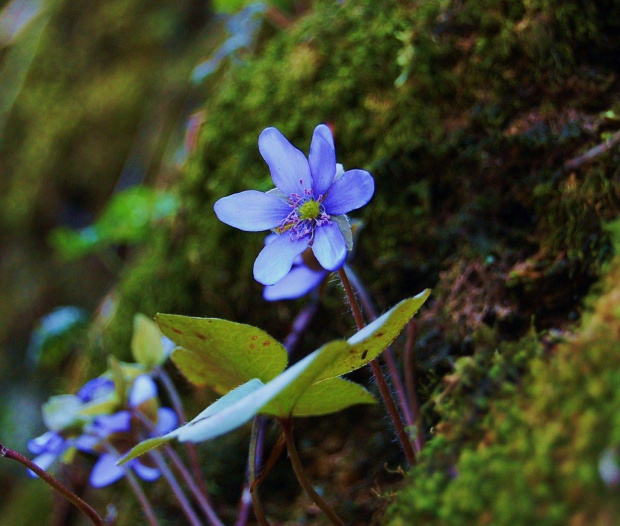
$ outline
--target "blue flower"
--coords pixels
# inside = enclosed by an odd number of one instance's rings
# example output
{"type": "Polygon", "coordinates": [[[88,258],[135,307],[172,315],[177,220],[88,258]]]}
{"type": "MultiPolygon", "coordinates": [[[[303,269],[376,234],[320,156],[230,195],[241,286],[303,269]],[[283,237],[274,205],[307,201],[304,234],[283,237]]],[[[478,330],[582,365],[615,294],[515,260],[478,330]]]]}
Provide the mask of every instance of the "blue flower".
{"type": "Polygon", "coordinates": [[[374,192],[374,180],[367,171],[356,169],[344,172],[337,169],[333,138],[328,126],[321,124],[314,131],[308,158],[296,148],[275,128],[267,128],[261,134],[258,141],[260,153],[268,165],[276,188],[266,193],[250,190],[222,198],[215,203],[215,213],[222,222],[245,231],[271,230],[279,236],[264,247],[254,264],[254,278],[264,285],[272,285],[286,276],[297,257],[309,247],[320,264],[327,271],[339,270],[345,261],[347,250],[352,248],[351,229],[346,214],[365,205],[371,198],[374,192]]]}
{"type": "MultiPolygon", "coordinates": [[[[56,411],[67,413],[67,418],[45,418],[49,431],[36,438],[29,440],[27,446],[29,451],[35,455],[33,462],[44,470],[48,470],[55,461],[64,457],[70,457],[70,451],[75,447],[76,437],[80,432],[81,427],[91,418],[85,414],[82,414],[82,410],[89,406],[108,399],[114,394],[114,383],[108,379],[101,377],[89,381],[80,389],[75,397],[68,396],[55,398],[65,400],[56,411]]],[[[28,470],[29,475],[36,476],[33,471],[28,470]]]]}
{"type": "MultiPolygon", "coordinates": [[[[27,446],[29,451],[36,456],[32,459],[33,463],[40,467],[41,469],[48,470],[55,461],[60,458],[73,446],[73,439],[66,439],[59,433],[55,431],[48,431],[39,437],[29,440],[27,446]]],[[[28,474],[33,477],[38,476],[29,469],[28,474]]]]}
{"type": "MultiPolygon", "coordinates": [[[[125,475],[126,469],[130,468],[134,470],[139,477],[146,481],[153,481],[160,477],[160,471],[156,468],[148,466],[136,459],[132,460],[124,466],[118,466],[117,462],[122,455],[135,444],[135,439],[140,436],[140,420],[136,415],[144,408],[143,417],[153,403],[157,404],[157,387],[150,376],[143,374],[136,378],[129,393],[128,402],[129,410],[122,410],[111,415],[99,415],[85,429],[85,433],[75,440],[75,446],[82,451],[92,453],[101,453],[90,474],[90,482],[93,487],[102,488],[115,482],[125,475]]],[[[165,434],[178,426],[178,420],[176,414],[173,410],[163,407],[157,407],[154,415],[155,419],[148,434],[153,437],[165,434]]]]}

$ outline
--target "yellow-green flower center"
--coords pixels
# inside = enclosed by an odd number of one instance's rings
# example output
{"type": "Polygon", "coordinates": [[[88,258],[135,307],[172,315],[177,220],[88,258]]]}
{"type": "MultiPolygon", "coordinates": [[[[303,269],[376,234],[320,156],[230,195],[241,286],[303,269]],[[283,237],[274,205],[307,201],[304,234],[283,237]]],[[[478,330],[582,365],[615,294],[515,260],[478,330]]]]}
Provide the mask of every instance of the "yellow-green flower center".
{"type": "Polygon", "coordinates": [[[302,204],[298,209],[300,220],[304,220],[313,219],[317,218],[320,214],[320,206],[319,202],[313,200],[309,200],[302,204]]]}

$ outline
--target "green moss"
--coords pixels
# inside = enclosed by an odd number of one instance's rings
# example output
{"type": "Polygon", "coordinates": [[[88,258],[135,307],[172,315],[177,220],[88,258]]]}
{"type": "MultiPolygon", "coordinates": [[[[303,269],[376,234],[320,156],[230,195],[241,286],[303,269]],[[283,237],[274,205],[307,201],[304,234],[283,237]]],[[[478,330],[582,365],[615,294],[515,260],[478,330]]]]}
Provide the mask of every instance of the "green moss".
{"type": "MultiPolygon", "coordinates": [[[[592,307],[575,336],[553,348],[551,354],[540,355],[540,350],[524,360],[517,390],[504,390],[494,395],[483,417],[472,418],[472,407],[476,407],[477,392],[494,379],[513,377],[514,363],[506,369],[511,357],[502,352],[503,373],[497,378],[497,364],[471,377],[481,359],[478,348],[474,358],[457,364],[453,389],[440,395],[441,436],[433,439],[436,456],[450,458],[442,466],[425,455],[409,476],[409,482],[386,518],[385,524],[530,524],[534,523],[555,524],[579,523],[586,518],[589,524],[609,524],[608,519],[619,512],[615,486],[605,484],[599,472],[599,464],[606,451],[618,447],[620,424],[620,345],[617,339],[620,323],[618,316],[620,257],[615,257],[600,287],[606,292],[591,301],[592,307]],[[441,485],[428,486],[427,480],[443,476],[441,485]],[[427,502],[434,503],[431,514],[427,502]]],[[[525,342],[509,345],[513,349],[525,346],[525,342]]],[[[616,243],[619,239],[617,224],[614,228],[616,243]]]]}

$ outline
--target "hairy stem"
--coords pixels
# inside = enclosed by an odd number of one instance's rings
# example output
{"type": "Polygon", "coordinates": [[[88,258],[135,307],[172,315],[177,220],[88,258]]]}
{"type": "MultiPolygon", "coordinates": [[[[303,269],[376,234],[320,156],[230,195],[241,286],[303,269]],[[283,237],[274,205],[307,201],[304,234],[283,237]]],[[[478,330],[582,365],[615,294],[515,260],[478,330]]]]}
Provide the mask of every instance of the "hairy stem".
{"type": "Polygon", "coordinates": [[[338,517],[329,505],[314,489],[306,475],[300,460],[295,444],[294,438],[292,432],[292,421],[288,420],[280,419],[280,423],[282,427],[290,460],[297,478],[305,492],[313,501],[327,516],[334,525],[340,526],[344,526],[344,522],[338,517]]]}
{"type": "Polygon", "coordinates": [[[4,445],[0,443],[0,457],[4,457],[8,459],[15,460],[35,473],[46,483],[54,489],[75,506],[88,516],[92,523],[98,526],[106,526],[103,520],[93,508],[70,490],[58,480],[23,455],[18,452],[5,447],[4,445]]]}
{"type": "Polygon", "coordinates": [[[224,525],[211,506],[210,502],[206,498],[182,461],[172,447],[168,445],[164,449],[166,453],[190,490],[196,501],[208,520],[211,526],[224,526],[224,525]]]}
{"type": "MultiPolygon", "coordinates": [[[[405,430],[402,420],[391,394],[388,384],[376,358],[368,363],[370,365],[386,408],[394,425],[405,455],[408,461],[411,465],[415,464],[416,459],[414,450],[405,430]]],[[[339,276],[344,288],[348,302],[353,314],[358,330],[360,330],[366,325],[353,290],[345,271],[341,268],[338,272],[339,276]]]]}
{"type": "MultiPolygon", "coordinates": [[[[389,347],[383,352],[382,356],[388,368],[389,374],[395,389],[396,395],[407,426],[413,429],[418,415],[417,409],[418,405],[415,392],[412,394],[407,392],[401,378],[392,349],[389,347]]],[[[377,318],[378,314],[370,298],[370,296],[360,280],[351,267],[345,265],[345,271],[352,285],[360,299],[362,305],[368,314],[371,321],[377,318]]]]}

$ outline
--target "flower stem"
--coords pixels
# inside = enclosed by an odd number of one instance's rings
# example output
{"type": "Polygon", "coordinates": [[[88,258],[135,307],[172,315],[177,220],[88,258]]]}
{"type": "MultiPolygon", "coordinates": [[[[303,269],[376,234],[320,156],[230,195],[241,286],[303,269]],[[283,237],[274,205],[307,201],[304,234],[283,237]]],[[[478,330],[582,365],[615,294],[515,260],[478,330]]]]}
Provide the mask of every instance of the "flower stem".
{"type": "MultiPolygon", "coordinates": [[[[130,485],[143,510],[148,521],[151,526],[158,526],[158,522],[153,509],[147,497],[134,474],[128,467],[124,466],[125,477],[130,485]]],[[[107,441],[103,443],[106,450],[120,459],[121,454],[107,441]]]]}
{"type": "MultiPolygon", "coordinates": [[[[168,444],[164,449],[179,473],[185,482],[207,518],[211,526],[224,526],[223,524],[213,509],[212,505],[206,493],[201,491],[201,489],[188,470],[181,459],[168,444]]],[[[134,408],[133,413],[151,434],[154,430],[154,424],[139,410],[134,408]]]]}
{"type": "Polygon", "coordinates": [[[132,473],[130,469],[126,469],[125,474],[125,478],[126,478],[141,506],[148,521],[151,526],[159,526],[153,509],[147,497],[134,474],[132,473]]]}
{"type": "MultiPolygon", "coordinates": [[[[409,428],[413,430],[418,417],[418,404],[415,391],[412,393],[407,393],[406,389],[401,379],[392,350],[389,346],[382,355],[383,358],[388,367],[389,374],[394,386],[395,391],[406,423],[409,428]]],[[[373,320],[377,318],[378,314],[370,298],[370,296],[360,280],[351,267],[345,265],[345,270],[349,279],[370,319],[373,320]]],[[[414,444],[419,452],[417,435],[414,444]]]]}
{"type": "Polygon", "coordinates": [[[164,450],[171,460],[173,464],[185,482],[207,518],[211,526],[224,526],[219,518],[202,492],[177,453],[169,446],[165,446],[164,450]]]}
{"type": "Polygon", "coordinates": [[[255,515],[258,522],[261,526],[270,526],[264,513],[257,485],[255,485],[256,477],[257,465],[260,461],[259,459],[262,448],[260,444],[262,441],[260,436],[264,430],[264,418],[258,415],[254,418],[249,449],[249,479],[248,483],[255,515]]]}
{"type": "Polygon", "coordinates": [[[415,382],[413,358],[414,346],[416,335],[417,324],[415,320],[411,320],[407,327],[407,334],[404,351],[404,358],[405,380],[408,395],[413,411],[416,416],[415,423],[415,439],[414,444],[418,453],[421,450],[425,443],[420,415],[420,411],[415,382]]]}
{"type": "MultiPolygon", "coordinates": [[[[154,372],[160,380],[169,398],[173,408],[177,414],[180,425],[186,423],[186,417],[181,399],[170,377],[161,365],[154,368],[154,372]]],[[[200,464],[194,443],[186,442],[185,445],[187,451],[191,469],[195,480],[202,494],[206,499],[211,509],[213,507],[209,496],[208,489],[200,468],[200,464]]]]}
{"type": "Polygon", "coordinates": [[[0,443],[0,458],[4,457],[18,462],[35,473],[46,483],[54,489],[89,517],[92,523],[98,526],[106,526],[103,520],[94,509],[54,477],[41,468],[26,457],[18,452],[5,447],[4,445],[0,443]]]}
{"type": "Polygon", "coordinates": [[[203,526],[182,489],[166,463],[162,455],[157,451],[153,450],[149,454],[162,474],[174,494],[191,526],[203,526]]]}
{"type": "Polygon", "coordinates": [[[299,457],[292,432],[292,421],[289,419],[279,419],[280,423],[283,430],[289,457],[292,463],[293,469],[300,484],[306,493],[313,501],[327,516],[332,523],[337,526],[344,526],[344,522],[338,517],[329,505],[314,489],[311,483],[307,477],[304,470],[299,457]]]}
{"type": "MultiPolygon", "coordinates": [[[[403,449],[404,454],[411,465],[415,464],[416,459],[414,450],[405,430],[402,420],[394,401],[391,395],[389,387],[377,359],[374,359],[369,362],[383,400],[395,428],[403,449]]],[[[359,331],[366,325],[353,290],[346,273],[342,268],[337,272],[342,283],[358,329],[359,331]]]]}

